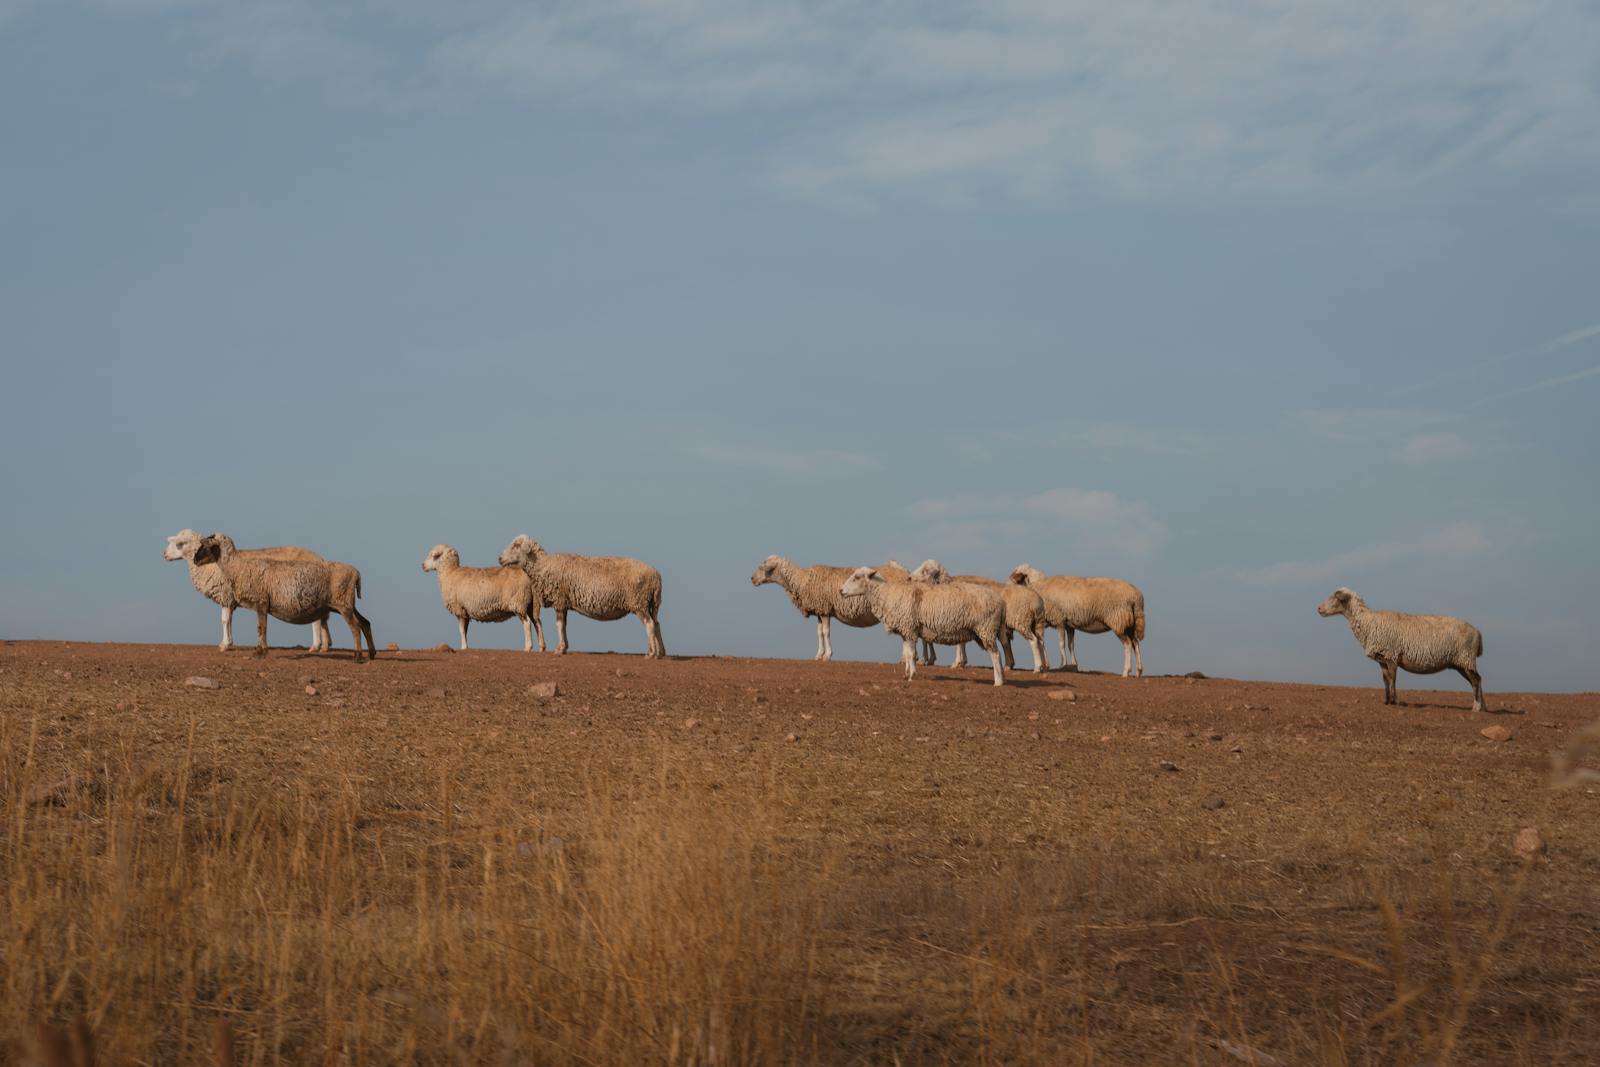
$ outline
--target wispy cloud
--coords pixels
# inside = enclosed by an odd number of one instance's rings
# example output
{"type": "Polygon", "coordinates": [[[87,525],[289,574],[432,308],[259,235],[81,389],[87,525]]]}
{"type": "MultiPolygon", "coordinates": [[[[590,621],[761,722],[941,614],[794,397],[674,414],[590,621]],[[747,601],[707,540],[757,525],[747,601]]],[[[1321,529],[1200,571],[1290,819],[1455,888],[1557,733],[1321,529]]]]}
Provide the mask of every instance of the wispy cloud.
{"type": "Polygon", "coordinates": [[[1413,540],[1388,542],[1364,546],[1320,560],[1283,562],[1239,572],[1236,577],[1246,584],[1267,587],[1328,581],[1356,581],[1362,573],[1381,566],[1407,560],[1431,558],[1460,559],[1480,554],[1489,548],[1489,540],[1479,523],[1463,520],[1413,540]]]}
{"type": "Polygon", "coordinates": [[[1525,394],[1575,383],[1600,375],[1600,364],[1574,373],[1549,378],[1529,384],[1498,392],[1481,398],[1469,406],[1468,410],[1472,410],[1507,399],[1525,394]]]}
{"type": "Polygon", "coordinates": [[[1544,345],[1543,351],[1549,353],[1584,341],[1596,337],[1600,337],[1600,324],[1594,324],[1571,331],[1553,339],[1544,345]]]}
{"type": "Polygon", "coordinates": [[[796,450],[713,442],[704,442],[690,447],[687,451],[692,456],[708,463],[746,468],[772,474],[791,476],[820,476],[861,474],[879,470],[882,466],[877,459],[864,453],[824,449],[796,450]]]}
{"type": "Polygon", "coordinates": [[[1466,420],[1460,415],[1416,408],[1380,408],[1334,409],[1307,409],[1294,413],[1290,420],[1311,436],[1339,444],[1365,446],[1381,449],[1410,464],[1422,464],[1458,460],[1474,455],[1479,449],[1466,434],[1466,420]]]}
{"type": "Polygon", "coordinates": [[[557,106],[614,108],[619,103],[683,113],[810,108],[798,121],[765,124],[765,164],[787,187],[845,199],[913,188],[949,201],[992,189],[1033,197],[1095,183],[1120,195],[1173,197],[1258,188],[1318,192],[1535,169],[1591,167],[1600,157],[1592,127],[1600,90],[1591,73],[1596,14],[1583,0],[1550,0],[1536,20],[1510,5],[1421,4],[1379,8],[1328,1],[1267,5],[1241,0],[1200,0],[1178,11],[1157,0],[1097,6],[1071,0],[1002,0],[986,5],[774,5],[753,0],[558,0],[532,7],[507,0],[441,6],[402,0],[343,5],[297,0],[255,4],[100,0],[98,5],[186,20],[203,66],[222,56],[242,57],[263,78],[312,79],[397,97],[508,95],[557,106]]]}
{"type": "Polygon", "coordinates": [[[1046,527],[1071,539],[1079,550],[1133,557],[1146,556],[1164,541],[1169,533],[1144,502],[1125,500],[1108,491],[1061,487],[1026,496],[965,494],[919,500],[910,507],[912,516],[935,523],[932,540],[941,550],[977,549],[1001,540],[1014,540],[1046,527]]]}

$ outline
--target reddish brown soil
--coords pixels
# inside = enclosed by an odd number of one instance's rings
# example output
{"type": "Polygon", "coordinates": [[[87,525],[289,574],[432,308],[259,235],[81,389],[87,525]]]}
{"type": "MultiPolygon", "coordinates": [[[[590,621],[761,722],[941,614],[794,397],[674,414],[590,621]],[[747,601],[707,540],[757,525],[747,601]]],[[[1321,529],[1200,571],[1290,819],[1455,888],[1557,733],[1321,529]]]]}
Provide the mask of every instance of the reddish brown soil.
{"type": "Polygon", "coordinates": [[[32,743],[35,776],[66,779],[108,753],[154,766],[186,757],[268,790],[299,784],[332,790],[357,768],[378,821],[418,819],[446,777],[467,820],[476,794],[526,779],[527,802],[551,834],[569,833],[596,775],[638,776],[665,753],[693,768],[706,789],[759,791],[784,813],[776,846],[824,858],[834,890],[819,933],[826,1009],[808,1038],[819,1062],[1027,1061],[1232,1062],[1221,1042],[1249,1043],[1288,1062],[1398,1062],[1430,1050],[1458,1007],[1465,1020],[1454,1062],[1588,1062],[1600,1039],[1600,795],[1549,789],[1551,754],[1600,713],[1598,695],[1490,693],[1491,714],[1473,714],[1465,686],[1426,691],[1402,675],[1402,707],[1384,707],[1379,683],[1354,689],[1214,679],[1014,674],[997,690],[984,670],[926,669],[909,685],[890,664],[492,652],[383,652],[373,665],[292,650],[220,654],[214,648],[9,642],[0,647],[0,715],[32,743]],[[1517,829],[1539,827],[1549,850],[1525,871],[1510,847],[1517,829]],[[1401,952],[1418,999],[1385,1021],[1401,952]],[[1465,1005],[1459,971],[1483,952],[1484,974],[1465,1005]],[[529,683],[552,681],[561,695],[544,703],[528,696],[529,683]],[[1513,889],[1505,938],[1494,938],[1496,909],[1513,889]],[[216,679],[216,690],[185,687],[191,674],[216,679]],[[1503,743],[1479,735],[1490,724],[1513,732],[1503,743]]]}

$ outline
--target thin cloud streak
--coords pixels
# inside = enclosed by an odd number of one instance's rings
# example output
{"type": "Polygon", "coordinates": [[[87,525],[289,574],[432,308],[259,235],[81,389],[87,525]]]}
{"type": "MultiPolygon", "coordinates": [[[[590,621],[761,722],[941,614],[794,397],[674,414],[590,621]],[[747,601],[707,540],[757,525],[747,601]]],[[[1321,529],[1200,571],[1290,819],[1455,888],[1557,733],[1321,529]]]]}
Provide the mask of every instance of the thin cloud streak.
{"type": "Polygon", "coordinates": [[[881,469],[881,464],[876,458],[863,453],[830,449],[796,450],[712,442],[706,442],[692,446],[687,450],[689,455],[708,463],[746,468],[772,474],[791,476],[844,476],[874,472],[881,469]]]}
{"type": "Polygon", "coordinates": [[[1543,351],[1549,353],[1600,335],[1600,324],[1594,324],[1571,331],[1552,340],[1544,346],[1543,351]]]}
{"type": "Polygon", "coordinates": [[[1474,410],[1488,404],[1519,396],[1584,380],[1600,375],[1600,364],[1575,373],[1551,378],[1484,397],[1468,406],[1467,410],[1474,410]]]}
{"type": "Polygon", "coordinates": [[[1235,577],[1245,584],[1264,588],[1324,581],[1353,581],[1363,572],[1385,565],[1408,560],[1428,558],[1461,559],[1481,554],[1489,549],[1490,542],[1480,525],[1469,520],[1455,523],[1416,540],[1383,543],[1365,546],[1320,560],[1306,561],[1287,561],[1237,572],[1235,577]]]}
{"type": "Polygon", "coordinates": [[[1060,487],[1027,496],[963,494],[920,500],[909,506],[912,516],[934,522],[933,541],[965,550],[975,550],[996,541],[1021,539],[1042,528],[1052,528],[1074,539],[1079,550],[1129,557],[1147,556],[1167,539],[1169,531],[1144,502],[1125,500],[1107,491],[1060,487]]]}

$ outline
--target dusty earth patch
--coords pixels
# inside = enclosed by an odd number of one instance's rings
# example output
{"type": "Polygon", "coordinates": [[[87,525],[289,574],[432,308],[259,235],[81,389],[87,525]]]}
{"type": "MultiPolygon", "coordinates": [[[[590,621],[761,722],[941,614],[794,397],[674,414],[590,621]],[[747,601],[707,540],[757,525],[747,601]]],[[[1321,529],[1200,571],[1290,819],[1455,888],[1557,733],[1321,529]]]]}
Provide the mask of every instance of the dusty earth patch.
{"type": "Polygon", "coordinates": [[[1405,689],[1403,707],[1383,707],[1381,689],[1085,674],[1014,675],[997,691],[981,669],[932,668],[905,684],[894,664],[429,651],[382,652],[374,665],[279,648],[265,658],[194,647],[7,642],[0,649],[3,1037],[23,1056],[36,1023],[84,1018],[111,1061],[190,1059],[226,1018],[242,1060],[441,1061],[502,1055],[535,1062],[1100,1063],[1237,1063],[1252,1050],[1287,1063],[1588,1062],[1600,1044],[1600,796],[1592,789],[1549,790],[1551,753],[1600,713],[1597,695],[1489,694],[1497,715],[1471,714],[1469,692],[1405,689]],[[1539,848],[1515,844],[1532,826],[1539,848]]]}

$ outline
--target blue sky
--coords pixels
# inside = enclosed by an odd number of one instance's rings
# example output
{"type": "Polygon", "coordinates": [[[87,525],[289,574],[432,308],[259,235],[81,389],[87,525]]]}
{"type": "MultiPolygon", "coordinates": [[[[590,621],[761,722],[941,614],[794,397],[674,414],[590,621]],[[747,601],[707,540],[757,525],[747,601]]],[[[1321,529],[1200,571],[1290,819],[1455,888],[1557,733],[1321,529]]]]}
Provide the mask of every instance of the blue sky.
{"type": "MultiPolygon", "coordinates": [[[[1483,629],[1487,688],[1595,689],[1600,342],[1600,18],[1589,5],[1195,3],[765,4],[718,0],[594,0],[581,4],[159,0],[0,0],[0,441],[4,441],[0,637],[214,642],[217,613],[158,552],[179,527],[230,532],[241,544],[300,543],[360,565],[379,643],[432,644],[455,634],[420,560],[440,540],[485,564],[519,531],[554,549],[637,555],[665,574],[664,634],[671,652],[810,656],[815,633],[775,588],[750,589],[748,574],[767,553],[842,564],[938,557],[956,571],[1041,570],[1126,576],[1147,594],[1149,669],[1376,685],[1348,631],[1313,610],[1335,585],[1352,585],[1376,607],[1461,614],[1483,629]]],[[[643,650],[642,626],[578,622],[577,647],[643,650]]],[[[893,660],[897,644],[878,630],[835,634],[840,655],[893,660]]],[[[1106,635],[1079,643],[1088,667],[1120,667],[1120,646],[1106,635]]],[[[515,624],[475,630],[486,648],[519,645],[515,624]]]]}

